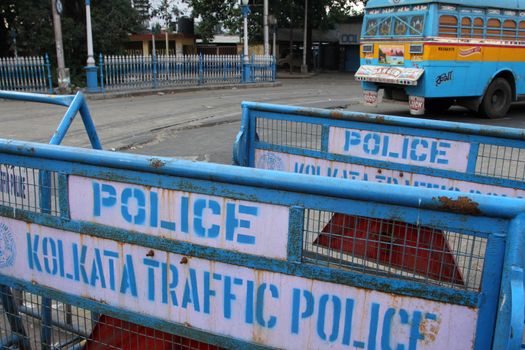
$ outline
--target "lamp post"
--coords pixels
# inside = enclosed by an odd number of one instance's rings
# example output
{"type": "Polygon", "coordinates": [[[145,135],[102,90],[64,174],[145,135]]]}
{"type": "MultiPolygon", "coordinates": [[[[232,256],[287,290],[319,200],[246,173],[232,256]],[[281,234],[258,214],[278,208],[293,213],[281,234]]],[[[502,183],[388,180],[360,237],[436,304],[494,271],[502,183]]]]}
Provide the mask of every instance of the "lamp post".
{"type": "Polygon", "coordinates": [[[304,27],[303,48],[303,59],[301,69],[301,73],[308,73],[307,58],[307,41],[308,11],[308,0],[305,0],[305,4],[304,23],[304,27]]]}
{"type": "Polygon", "coordinates": [[[276,42],[277,22],[277,18],[273,14],[268,16],[268,21],[271,27],[272,31],[272,54],[275,58],[276,56],[276,42]]]}
{"type": "Polygon", "coordinates": [[[65,67],[64,53],[63,46],[62,34],[61,21],[61,15],[63,10],[63,6],[61,0],[52,0],[52,13],[54,30],[57,58],[58,70],[57,68],[58,85],[60,93],[64,93],[69,90],[70,80],[70,76],[69,69],[65,67]]]}
{"type": "Polygon", "coordinates": [[[269,55],[269,30],[268,26],[269,22],[268,13],[268,0],[264,0],[263,9],[263,22],[264,42],[264,55],[267,56],[269,55]]]}
{"type": "Polygon", "coordinates": [[[243,82],[249,82],[251,78],[251,71],[249,55],[248,46],[248,16],[251,12],[249,5],[249,0],[241,0],[241,11],[243,16],[244,22],[243,24],[244,28],[244,63],[243,78],[243,82]]]}
{"type": "Polygon", "coordinates": [[[86,72],[87,84],[87,92],[99,92],[97,72],[97,68],[95,62],[93,51],[93,43],[92,34],[91,17],[90,4],[91,0],[85,0],[86,10],[86,22],[87,44],[87,54],[88,56],[87,61],[87,65],[85,68],[86,72]]]}

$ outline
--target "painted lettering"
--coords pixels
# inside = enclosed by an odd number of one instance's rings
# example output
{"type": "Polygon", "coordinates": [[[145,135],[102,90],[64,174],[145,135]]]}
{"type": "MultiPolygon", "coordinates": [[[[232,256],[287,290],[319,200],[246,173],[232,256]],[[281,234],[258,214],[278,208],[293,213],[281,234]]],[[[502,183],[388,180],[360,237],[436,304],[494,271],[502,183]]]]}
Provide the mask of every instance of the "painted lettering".
{"type": "Polygon", "coordinates": [[[175,234],[190,234],[197,238],[213,240],[223,237],[227,241],[233,242],[243,245],[257,245],[257,233],[252,231],[252,221],[258,219],[260,212],[259,206],[239,204],[235,202],[221,202],[211,199],[198,198],[190,200],[187,196],[181,196],[178,203],[167,212],[160,205],[165,203],[160,203],[158,193],[152,190],[148,194],[142,188],[125,186],[122,190],[110,184],[92,181],[93,203],[93,216],[98,218],[113,213],[124,222],[137,226],[155,228],[159,227],[175,234]],[[226,220],[221,221],[224,215],[226,220]]]}
{"type": "Polygon", "coordinates": [[[26,178],[21,175],[17,175],[11,172],[0,171],[0,192],[5,194],[20,198],[25,199],[27,195],[27,187],[26,178]]]}
{"type": "MultiPolygon", "coordinates": [[[[416,163],[422,163],[441,164],[445,165],[449,164],[449,153],[452,143],[418,137],[414,137],[402,136],[394,141],[391,136],[384,134],[362,131],[361,133],[354,131],[347,130],[345,133],[345,139],[342,153],[354,156],[366,155],[379,159],[404,160],[412,161],[416,163]]],[[[308,173],[303,170],[302,165],[296,163],[295,170],[299,173],[308,173]]]]}

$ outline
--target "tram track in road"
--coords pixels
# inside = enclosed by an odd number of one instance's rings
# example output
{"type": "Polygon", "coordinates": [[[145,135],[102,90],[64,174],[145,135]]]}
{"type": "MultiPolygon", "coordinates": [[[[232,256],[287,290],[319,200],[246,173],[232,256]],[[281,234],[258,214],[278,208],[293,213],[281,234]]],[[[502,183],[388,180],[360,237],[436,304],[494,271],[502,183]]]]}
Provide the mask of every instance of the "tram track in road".
{"type": "MultiPolygon", "coordinates": [[[[226,100],[221,99],[217,101],[209,101],[202,106],[194,106],[190,104],[169,112],[153,114],[137,114],[129,113],[127,118],[117,120],[112,122],[98,123],[96,117],[97,110],[93,109],[96,127],[103,143],[106,147],[118,149],[125,149],[137,143],[142,143],[145,137],[152,140],[156,137],[150,134],[164,130],[171,129],[182,130],[186,129],[238,121],[241,116],[240,102],[233,105],[226,100]],[[113,133],[117,129],[121,129],[120,133],[113,133]],[[146,117],[148,123],[143,123],[146,117]]],[[[353,102],[348,100],[317,99],[313,100],[308,96],[295,98],[282,98],[278,100],[259,102],[267,102],[296,105],[301,105],[307,107],[339,107],[353,102]]],[[[84,132],[82,128],[71,129],[68,135],[72,140],[83,136],[84,132]]]]}
{"type": "MultiPolygon", "coordinates": [[[[90,111],[104,148],[125,149],[134,145],[150,142],[156,142],[157,134],[171,130],[178,131],[239,121],[241,116],[240,102],[249,101],[315,107],[335,108],[352,103],[351,95],[358,96],[359,87],[349,75],[328,74],[309,79],[284,81],[283,86],[272,88],[264,88],[217,90],[131,97],[89,101],[90,111]]],[[[65,108],[13,101],[0,104],[0,121],[3,127],[0,131],[0,137],[26,140],[47,143],[65,112],[65,108]]],[[[90,147],[81,120],[76,120],[67,134],[64,145],[90,147]]]]}

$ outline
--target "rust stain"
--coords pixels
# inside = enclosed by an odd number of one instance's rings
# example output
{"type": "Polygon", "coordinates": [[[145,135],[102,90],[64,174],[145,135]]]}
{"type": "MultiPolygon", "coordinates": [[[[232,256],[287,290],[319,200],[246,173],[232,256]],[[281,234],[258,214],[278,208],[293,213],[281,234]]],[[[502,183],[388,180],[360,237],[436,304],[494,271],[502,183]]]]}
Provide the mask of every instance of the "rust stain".
{"type": "Polygon", "coordinates": [[[155,254],[154,250],[149,250],[147,254],[145,255],[148,257],[154,257],[155,254]]]}
{"type": "Polygon", "coordinates": [[[342,112],[335,110],[330,113],[331,117],[338,119],[340,119],[345,118],[344,114],[342,112]]]}
{"type": "Polygon", "coordinates": [[[442,203],[442,209],[452,212],[469,215],[480,215],[481,213],[479,207],[479,203],[473,201],[467,197],[459,197],[456,199],[452,199],[446,196],[442,196],[437,199],[442,203]]]}
{"type": "Polygon", "coordinates": [[[435,320],[423,318],[420,324],[419,329],[420,333],[425,335],[423,341],[425,345],[429,345],[436,341],[441,325],[441,318],[439,317],[435,320]]]}
{"type": "Polygon", "coordinates": [[[180,264],[187,264],[188,262],[188,258],[186,257],[182,257],[181,262],[180,260],[180,264]]]}
{"type": "Polygon", "coordinates": [[[150,166],[154,168],[159,168],[163,167],[166,163],[165,162],[161,160],[156,158],[152,158],[151,160],[150,158],[150,166]]]}

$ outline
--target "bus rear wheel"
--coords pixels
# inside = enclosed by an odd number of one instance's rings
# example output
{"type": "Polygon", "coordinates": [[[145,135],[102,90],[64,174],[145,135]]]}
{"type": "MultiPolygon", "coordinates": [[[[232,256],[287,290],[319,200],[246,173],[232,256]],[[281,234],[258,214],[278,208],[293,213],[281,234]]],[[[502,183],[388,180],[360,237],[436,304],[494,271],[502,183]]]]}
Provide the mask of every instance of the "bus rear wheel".
{"type": "Polygon", "coordinates": [[[446,111],[453,105],[454,101],[453,99],[445,98],[433,98],[431,99],[426,99],[425,102],[425,112],[429,113],[430,114],[434,114],[441,113],[446,111]]]}
{"type": "Polygon", "coordinates": [[[510,107],[512,96],[512,89],[508,81],[503,78],[497,78],[491,82],[491,83],[487,89],[479,108],[479,114],[486,118],[501,118],[506,115],[510,107]]]}

